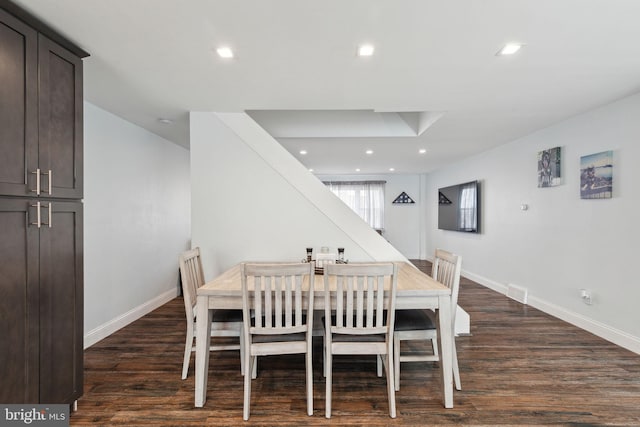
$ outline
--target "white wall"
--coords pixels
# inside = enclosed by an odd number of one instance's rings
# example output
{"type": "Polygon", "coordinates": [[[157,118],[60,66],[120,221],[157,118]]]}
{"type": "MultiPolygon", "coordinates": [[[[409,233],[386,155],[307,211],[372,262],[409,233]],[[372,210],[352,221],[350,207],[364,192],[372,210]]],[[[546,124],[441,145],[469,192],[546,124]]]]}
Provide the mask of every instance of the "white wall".
{"type": "Polygon", "coordinates": [[[84,107],[84,166],[85,170],[84,207],[85,347],[89,346],[177,295],[178,285],[178,254],[189,247],[190,224],[189,154],[187,150],[174,144],[93,105],[85,102],[84,107]]]}
{"type": "Polygon", "coordinates": [[[205,278],[211,278],[237,263],[246,260],[300,260],[305,257],[305,247],[344,247],[346,258],[355,261],[406,260],[404,256],[373,230],[343,203],[276,141],[245,114],[229,114],[192,112],[190,118],[191,179],[192,197],[192,233],[193,245],[202,247],[205,278]]]}
{"type": "Polygon", "coordinates": [[[417,259],[421,257],[420,242],[420,236],[425,232],[421,230],[422,196],[420,175],[414,174],[386,174],[384,175],[315,175],[322,181],[364,181],[368,180],[385,181],[385,203],[384,236],[396,249],[409,259],[417,259]],[[407,193],[416,204],[392,204],[393,200],[403,192],[407,193]]]}
{"type": "Polygon", "coordinates": [[[424,244],[428,255],[439,246],[463,255],[463,272],[469,277],[497,290],[504,291],[507,284],[512,283],[528,288],[530,295],[530,304],[640,353],[640,289],[635,264],[638,260],[640,193],[640,178],[634,161],[640,158],[640,94],[575,117],[533,134],[466,160],[425,177],[425,196],[428,220],[424,244]],[[437,230],[437,188],[474,179],[482,180],[482,234],[476,235],[437,230]],[[614,190],[612,200],[581,200],[579,192],[580,157],[607,150],[614,150],[614,190]],[[540,150],[562,146],[563,185],[551,188],[537,188],[536,171],[536,155],[540,150]],[[580,298],[581,287],[593,292],[593,306],[585,305],[580,298]],[[519,206],[525,202],[530,210],[522,211],[519,206]]]}

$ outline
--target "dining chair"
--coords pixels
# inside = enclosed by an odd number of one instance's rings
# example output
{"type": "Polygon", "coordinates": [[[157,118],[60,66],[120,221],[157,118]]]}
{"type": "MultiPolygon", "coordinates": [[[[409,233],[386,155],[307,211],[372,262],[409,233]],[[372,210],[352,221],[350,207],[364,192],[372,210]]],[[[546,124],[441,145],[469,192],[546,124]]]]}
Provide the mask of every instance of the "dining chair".
{"type": "MultiPolygon", "coordinates": [[[[245,351],[245,372],[253,372],[258,356],[294,354],[305,354],[307,413],[313,416],[313,375],[312,368],[313,304],[314,293],[306,290],[313,289],[314,281],[313,263],[281,263],[277,264],[257,263],[243,263],[241,270],[245,351]]],[[[252,375],[244,375],[244,396],[243,419],[248,421],[250,413],[251,387],[252,375]]]]}
{"type": "MultiPolygon", "coordinates": [[[[191,353],[195,351],[195,345],[196,315],[197,289],[204,284],[204,277],[199,246],[179,255],[179,265],[187,324],[187,329],[182,372],[182,380],[187,378],[190,361],[191,353]]],[[[211,337],[239,337],[239,344],[226,344],[210,345],[210,351],[240,350],[241,371],[244,375],[244,364],[243,360],[244,346],[242,338],[242,310],[213,310],[212,316],[211,337]]]]}
{"type": "MultiPolygon", "coordinates": [[[[400,362],[409,362],[440,361],[437,342],[438,338],[437,318],[432,310],[397,310],[395,320],[394,343],[395,381],[396,390],[400,390],[400,362]],[[401,349],[401,341],[424,340],[430,341],[432,349],[432,354],[402,354],[401,349]]],[[[432,267],[432,277],[451,289],[451,325],[443,326],[452,328],[452,350],[454,383],[457,390],[461,390],[461,385],[455,341],[455,316],[459,291],[462,257],[441,249],[436,249],[434,261],[432,267]]]]}
{"type": "Polygon", "coordinates": [[[324,272],[325,328],[324,338],[326,387],[326,419],[331,417],[333,355],[381,355],[386,372],[389,412],[391,418],[396,418],[395,394],[393,368],[393,339],[395,303],[397,284],[397,266],[392,263],[368,263],[364,264],[339,264],[327,265],[324,272]],[[388,298],[384,301],[385,292],[388,298]]]}

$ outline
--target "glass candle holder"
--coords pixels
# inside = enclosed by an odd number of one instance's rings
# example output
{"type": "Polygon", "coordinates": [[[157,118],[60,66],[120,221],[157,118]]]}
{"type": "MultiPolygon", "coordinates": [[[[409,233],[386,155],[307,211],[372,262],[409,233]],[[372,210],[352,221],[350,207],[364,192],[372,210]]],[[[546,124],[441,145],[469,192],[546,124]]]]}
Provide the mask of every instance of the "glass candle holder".
{"type": "Polygon", "coordinates": [[[338,261],[340,262],[344,262],[344,248],[338,248],[338,261]]]}
{"type": "Polygon", "coordinates": [[[307,262],[311,262],[312,258],[312,256],[313,248],[306,248],[306,250],[307,262]]]}

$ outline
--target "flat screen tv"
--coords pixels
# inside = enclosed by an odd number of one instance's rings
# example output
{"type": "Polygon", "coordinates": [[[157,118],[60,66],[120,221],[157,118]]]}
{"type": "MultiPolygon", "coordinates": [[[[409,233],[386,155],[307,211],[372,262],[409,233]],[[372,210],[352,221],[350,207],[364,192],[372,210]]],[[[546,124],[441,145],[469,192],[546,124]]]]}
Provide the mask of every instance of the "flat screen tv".
{"type": "Polygon", "coordinates": [[[444,230],[448,230],[473,233],[480,233],[480,185],[479,181],[472,181],[438,189],[438,228],[444,230]]]}

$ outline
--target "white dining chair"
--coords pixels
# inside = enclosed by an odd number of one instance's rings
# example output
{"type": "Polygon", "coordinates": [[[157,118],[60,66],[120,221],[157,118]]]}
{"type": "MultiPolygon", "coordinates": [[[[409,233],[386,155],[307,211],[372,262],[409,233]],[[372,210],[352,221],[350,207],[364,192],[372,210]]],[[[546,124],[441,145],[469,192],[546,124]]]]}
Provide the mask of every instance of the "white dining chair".
{"type": "MultiPolygon", "coordinates": [[[[183,253],[179,257],[179,265],[187,325],[187,329],[183,361],[182,380],[187,378],[191,355],[195,350],[196,313],[197,289],[205,283],[199,246],[183,253]]],[[[244,373],[244,364],[243,360],[244,346],[242,338],[242,310],[224,310],[213,310],[212,316],[211,337],[239,337],[238,344],[229,343],[210,345],[210,351],[240,350],[241,373],[244,373]]]]}
{"type": "Polygon", "coordinates": [[[334,355],[358,355],[369,354],[381,357],[386,371],[389,412],[391,419],[396,417],[395,393],[393,369],[393,339],[395,303],[397,284],[397,266],[392,263],[369,263],[365,264],[339,264],[327,265],[324,272],[325,326],[324,340],[326,387],[326,418],[330,418],[332,409],[332,372],[334,355]],[[386,292],[388,298],[386,304],[383,299],[386,292]]]}
{"type": "MultiPolygon", "coordinates": [[[[314,268],[312,263],[282,263],[278,264],[256,263],[243,263],[241,270],[245,350],[245,372],[255,372],[254,368],[258,356],[293,354],[305,354],[307,414],[313,416],[313,375],[312,368],[313,305],[314,293],[305,291],[314,287],[314,268]]],[[[243,419],[248,421],[250,414],[250,407],[252,375],[244,375],[244,396],[243,419]]]]}
{"type": "MultiPolygon", "coordinates": [[[[394,343],[395,381],[396,390],[400,390],[400,363],[407,362],[440,361],[437,341],[438,337],[437,320],[435,314],[432,310],[397,310],[395,320],[394,343]],[[401,349],[401,342],[410,340],[425,340],[431,342],[432,354],[402,354],[401,349]]],[[[453,373],[456,390],[461,390],[461,385],[455,341],[455,316],[459,291],[462,257],[441,249],[436,249],[435,256],[432,267],[432,277],[451,289],[451,304],[452,308],[451,325],[443,325],[451,328],[453,338],[452,343],[453,373]]]]}

